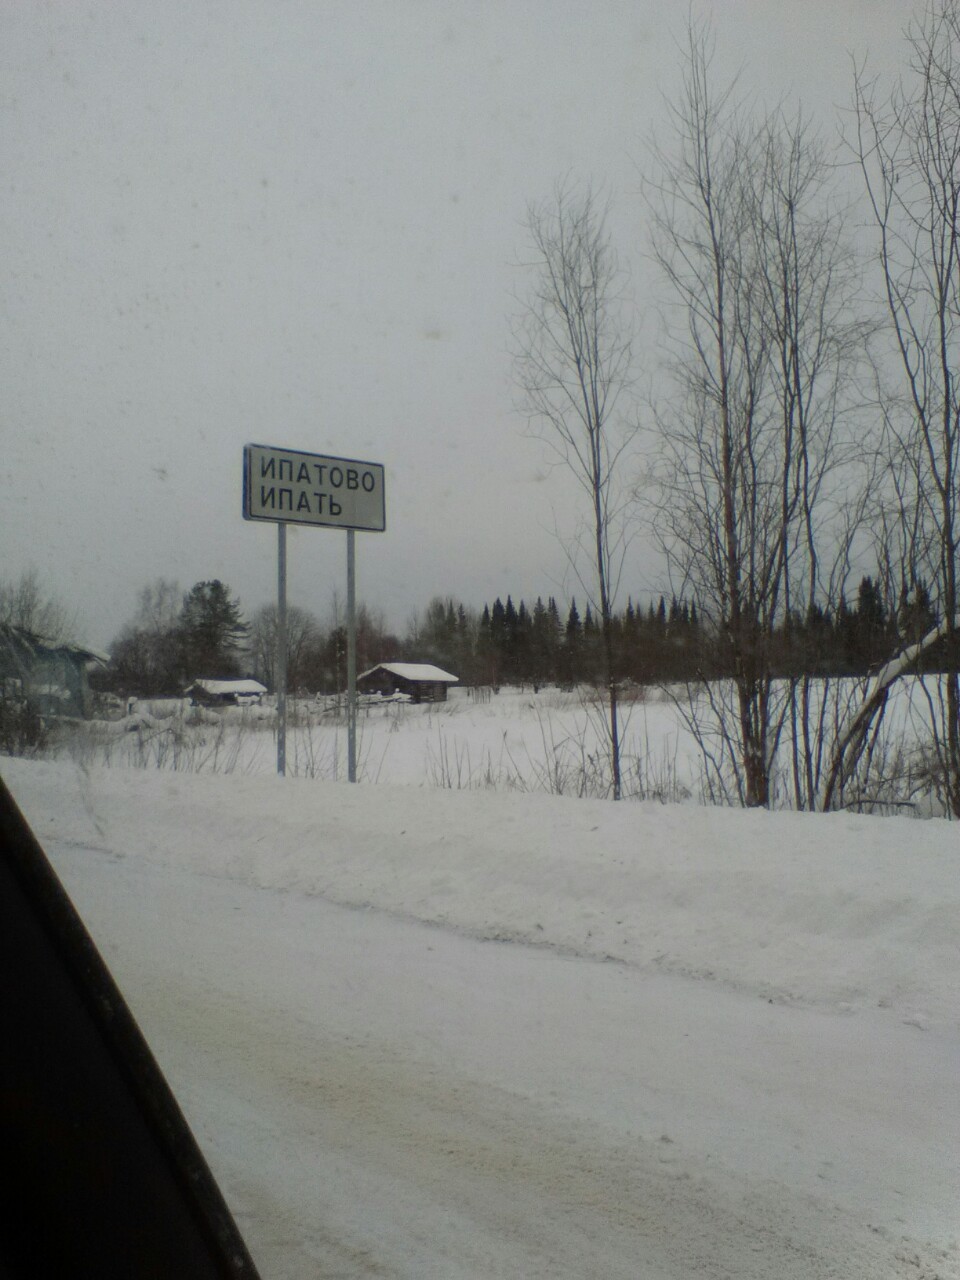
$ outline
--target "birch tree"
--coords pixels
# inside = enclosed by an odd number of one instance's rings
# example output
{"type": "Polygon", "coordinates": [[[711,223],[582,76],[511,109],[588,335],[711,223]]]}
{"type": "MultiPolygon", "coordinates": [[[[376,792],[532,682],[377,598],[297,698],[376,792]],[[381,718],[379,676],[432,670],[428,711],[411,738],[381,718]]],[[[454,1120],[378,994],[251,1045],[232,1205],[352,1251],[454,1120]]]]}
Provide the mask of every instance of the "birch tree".
{"type": "Polygon", "coordinates": [[[829,158],[800,113],[790,117],[778,110],[757,118],[738,101],[735,84],[716,91],[711,73],[712,47],[707,31],[690,28],[679,95],[668,104],[672,125],[668,144],[655,149],[656,176],[648,184],[654,258],[662,270],[670,301],[665,324],[672,389],[656,416],[662,447],[656,532],[674,576],[696,600],[702,624],[711,630],[718,671],[707,671],[699,692],[709,709],[709,725],[694,723],[709,776],[721,796],[752,807],[771,803],[774,763],[786,724],[792,737],[794,802],[806,808],[815,802],[824,725],[809,700],[797,707],[797,689],[777,680],[774,633],[785,618],[827,601],[842,572],[853,526],[841,506],[849,512],[849,475],[841,484],[840,471],[850,460],[839,429],[848,364],[862,337],[852,309],[857,271],[844,242],[842,210],[831,197],[829,158]]]}
{"type": "Polygon", "coordinates": [[[904,542],[904,575],[928,586],[939,621],[943,673],[925,683],[933,748],[949,813],[960,819],[960,677],[958,673],[958,540],[960,536],[960,6],[953,0],[934,0],[906,32],[909,61],[905,77],[887,96],[858,69],[854,92],[856,132],[852,140],[877,234],[877,254],[894,355],[901,373],[901,395],[890,399],[886,418],[904,542]]]}
{"type": "Polygon", "coordinates": [[[624,278],[606,228],[604,212],[589,186],[579,191],[558,183],[550,201],[528,207],[527,227],[534,256],[530,269],[533,277],[525,309],[515,328],[515,369],[523,406],[532,430],[542,438],[575,479],[584,498],[587,561],[591,564],[590,574],[582,574],[576,557],[573,564],[600,620],[604,661],[608,740],[614,800],[621,797],[620,730],[613,630],[613,610],[627,542],[628,487],[623,474],[631,435],[620,405],[631,374],[631,334],[622,296],[624,278]]]}

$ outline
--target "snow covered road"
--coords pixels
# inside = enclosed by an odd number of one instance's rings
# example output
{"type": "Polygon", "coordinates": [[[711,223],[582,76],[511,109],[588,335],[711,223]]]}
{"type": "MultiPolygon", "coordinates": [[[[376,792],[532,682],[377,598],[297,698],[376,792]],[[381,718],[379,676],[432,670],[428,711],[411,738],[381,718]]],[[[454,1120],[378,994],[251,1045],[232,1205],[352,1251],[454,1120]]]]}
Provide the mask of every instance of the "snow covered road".
{"type": "Polygon", "coordinates": [[[949,1280],[959,1275],[960,1113],[956,1102],[960,1033],[948,1026],[920,1029],[879,1008],[846,1013],[774,1003],[714,985],[512,943],[482,942],[379,911],[344,908],[299,892],[265,889],[53,839],[47,850],[122,987],[214,1168],[264,1277],[433,1277],[451,1280],[497,1277],[738,1277],[902,1277],[949,1280]]]}

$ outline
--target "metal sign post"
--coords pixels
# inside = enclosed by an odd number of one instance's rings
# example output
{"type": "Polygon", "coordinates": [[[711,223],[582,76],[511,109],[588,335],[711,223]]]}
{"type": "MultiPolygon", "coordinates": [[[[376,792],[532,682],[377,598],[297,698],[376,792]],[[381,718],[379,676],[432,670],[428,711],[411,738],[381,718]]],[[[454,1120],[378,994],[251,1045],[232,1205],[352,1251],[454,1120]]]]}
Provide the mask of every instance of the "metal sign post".
{"type": "Polygon", "coordinates": [[[286,610],[286,524],[291,523],[347,529],[348,686],[348,778],[356,782],[356,705],[355,530],[385,531],[384,468],[381,464],[253,444],[244,447],[243,512],[244,519],[278,523],[278,596],[276,681],[278,722],[277,774],[285,775],[286,735],[287,623],[286,610]]]}
{"type": "Polygon", "coordinates": [[[356,655],[355,565],[355,534],[353,529],[347,529],[347,678],[348,740],[348,782],[356,782],[357,766],[356,736],[357,720],[356,655]]]}
{"type": "Polygon", "coordinates": [[[278,594],[275,677],[277,697],[277,774],[285,777],[286,753],[286,693],[287,665],[287,612],[286,589],[286,522],[280,522],[277,527],[278,531],[278,594]]]}

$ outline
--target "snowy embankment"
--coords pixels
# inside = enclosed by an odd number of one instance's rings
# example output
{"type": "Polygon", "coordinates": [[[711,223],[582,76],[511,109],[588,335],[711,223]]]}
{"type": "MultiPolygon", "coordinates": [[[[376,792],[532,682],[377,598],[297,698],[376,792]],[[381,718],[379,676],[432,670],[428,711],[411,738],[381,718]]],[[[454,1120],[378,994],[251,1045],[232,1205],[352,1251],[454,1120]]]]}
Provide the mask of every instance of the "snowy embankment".
{"type": "Polygon", "coordinates": [[[322,896],[332,902],[390,912],[481,938],[511,939],[654,971],[701,978],[768,999],[843,1010],[886,1008],[919,1027],[960,1024],[960,846],[954,824],[890,818],[739,811],[691,806],[627,805],[552,797],[349,785],[262,776],[211,776],[105,768],[82,770],[65,762],[2,760],[2,772],[41,841],[85,844],[113,853],[265,888],[322,896]]]}

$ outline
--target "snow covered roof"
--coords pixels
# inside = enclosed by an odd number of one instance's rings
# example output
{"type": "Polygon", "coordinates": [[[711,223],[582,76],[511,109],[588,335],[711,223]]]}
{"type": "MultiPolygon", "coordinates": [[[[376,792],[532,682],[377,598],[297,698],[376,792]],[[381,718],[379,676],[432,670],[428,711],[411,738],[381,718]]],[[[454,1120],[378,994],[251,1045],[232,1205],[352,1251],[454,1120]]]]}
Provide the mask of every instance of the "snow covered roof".
{"type": "Polygon", "coordinates": [[[8,646],[15,646],[22,656],[29,654],[32,657],[67,656],[81,662],[95,661],[103,666],[109,665],[109,655],[88,646],[45,638],[10,624],[0,623],[0,640],[5,641],[8,646]]]}
{"type": "Polygon", "coordinates": [[[110,659],[109,654],[89,647],[72,644],[64,644],[56,647],[85,661],[98,663],[103,666],[109,665],[110,659]]]}
{"type": "Polygon", "coordinates": [[[403,679],[422,682],[453,683],[458,682],[458,677],[447,672],[432,664],[410,663],[399,662],[395,663],[381,663],[361,674],[359,680],[380,670],[386,671],[403,679]]]}
{"type": "Polygon", "coordinates": [[[199,689],[212,696],[219,696],[227,694],[244,695],[261,695],[267,692],[266,687],[254,680],[248,679],[219,680],[215,679],[197,679],[188,687],[187,692],[193,689],[199,689]]]}

